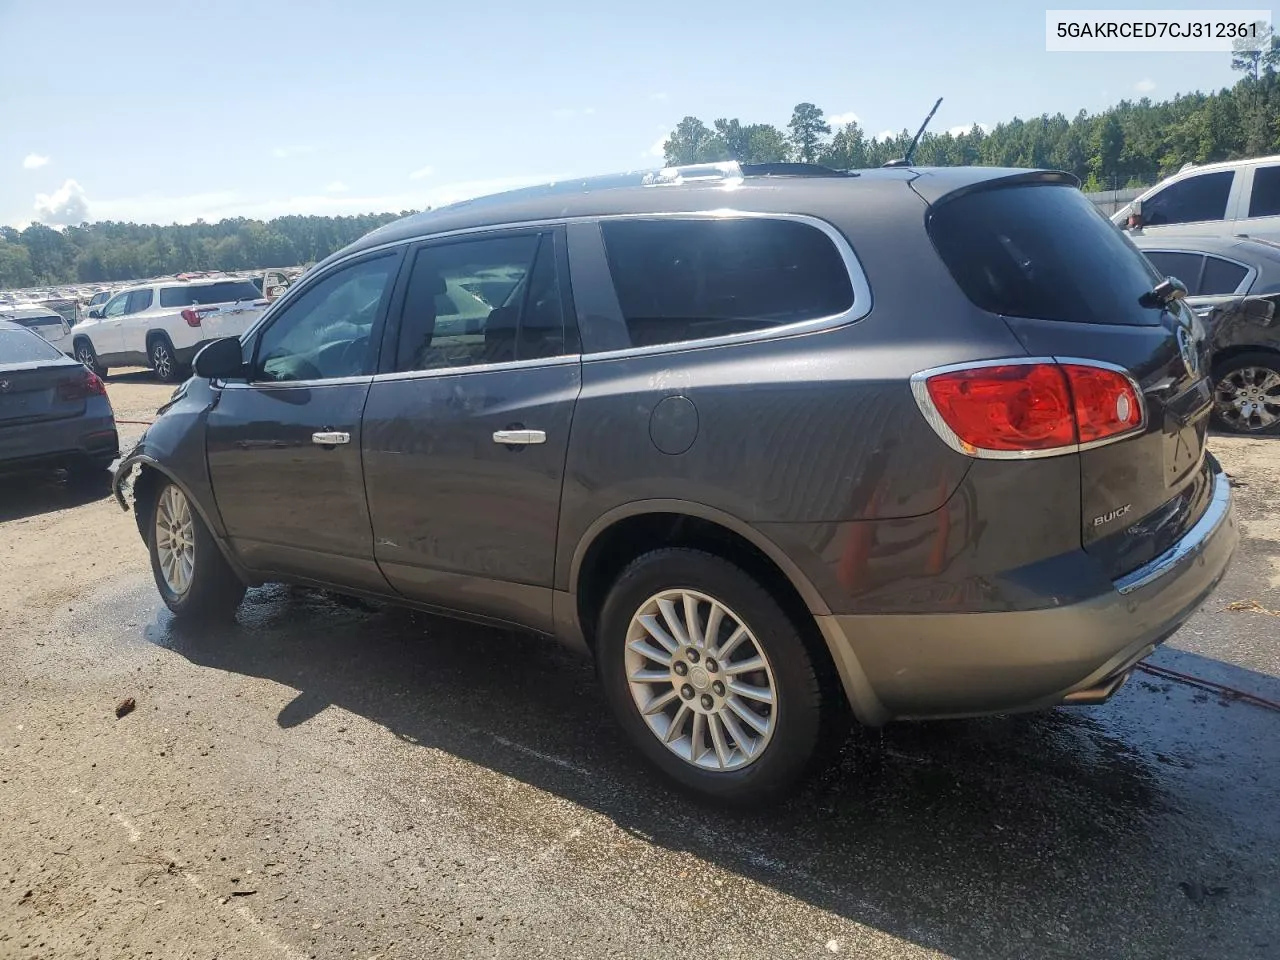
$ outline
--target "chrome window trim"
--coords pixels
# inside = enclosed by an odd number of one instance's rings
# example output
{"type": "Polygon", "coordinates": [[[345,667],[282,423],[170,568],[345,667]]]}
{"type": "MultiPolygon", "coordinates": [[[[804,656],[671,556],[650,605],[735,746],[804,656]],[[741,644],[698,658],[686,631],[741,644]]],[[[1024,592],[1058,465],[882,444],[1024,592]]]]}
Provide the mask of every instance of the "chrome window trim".
{"type": "Polygon", "coordinates": [[[1230,509],[1231,496],[1229,480],[1224,472],[1218,471],[1214,475],[1212,496],[1208,505],[1199,520],[1173,545],[1156,558],[1113,582],[1115,589],[1122,595],[1131,593],[1154,582],[1173,570],[1178,564],[1200,550],[1204,544],[1227,519],[1230,509]]]}
{"type": "MultiPolygon", "coordinates": [[[[1139,247],[1139,251],[1145,256],[1151,253],[1169,253],[1220,259],[1245,269],[1246,273],[1245,277],[1235,290],[1226,294],[1200,294],[1190,295],[1191,300],[1203,297],[1230,296],[1238,296],[1247,294],[1258,274],[1257,268],[1249,264],[1218,253],[1212,253],[1202,250],[1196,250],[1168,247],[1146,249],[1139,247]]],[[[1202,280],[1205,267],[1202,267],[1201,274],[1202,280]]]]}
{"type": "Polygon", "coordinates": [[[372,379],[377,383],[436,378],[486,372],[497,372],[534,367],[567,366],[582,363],[583,357],[580,353],[574,353],[549,357],[491,363],[399,371],[374,375],[372,379]]]}
{"type": "MultiPolygon", "coordinates": [[[[853,293],[853,303],[849,309],[838,314],[781,325],[764,330],[640,347],[633,347],[581,355],[581,363],[678,352],[683,350],[768,340],[834,328],[863,319],[872,311],[873,299],[866,273],[847,239],[832,223],[813,215],[737,210],[730,207],[710,210],[588,215],[495,223],[434,233],[424,233],[355,251],[325,266],[323,270],[289,288],[283,296],[268,307],[253,325],[240,336],[245,343],[285,305],[315,282],[352,260],[385,250],[419,243],[440,241],[480,234],[555,227],[575,223],[603,223],[620,220],[684,219],[688,220],[765,219],[798,222],[819,230],[833,243],[845,266],[853,293]]],[[[379,379],[410,373],[426,373],[431,371],[404,371],[393,374],[378,374],[379,379]]],[[[451,370],[487,369],[499,365],[489,364],[451,370]]],[[[543,360],[515,361],[519,365],[547,362],[543,360]]]]}
{"type": "Polygon", "coordinates": [[[990,359],[950,364],[929,368],[913,374],[910,379],[910,386],[914,399],[926,420],[947,446],[959,453],[976,459],[999,460],[1030,460],[1079,453],[1113,444],[1143,434],[1147,428],[1149,412],[1143,390],[1129,371],[1122,366],[1105,361],[1065,356],[1039,356],[990,359]],[[993,450],[971,446],[959,438],[942,417],[927,390],[927,380],[933,376],[958,371],[999,366],[1032,365],[1038,364],[1065,364],[1089,366],[1122,374],[1133,388],[1138,400],[1141,416],[1138,425],[1128,431],[1098,440],[1043,449],[1022,451],[993,450]]]}
{"type": "Polygon", "coordinates": [[[294,381],[249,381],[245,380],[213,381],[213,385],[220,389],[232,389],[239,390],[252,389],[259,390],[268,389],[272,390],[289,389],[315,389],[320,387],[365,384],[372,382],[373,375],[365,375],[294,381]]]}

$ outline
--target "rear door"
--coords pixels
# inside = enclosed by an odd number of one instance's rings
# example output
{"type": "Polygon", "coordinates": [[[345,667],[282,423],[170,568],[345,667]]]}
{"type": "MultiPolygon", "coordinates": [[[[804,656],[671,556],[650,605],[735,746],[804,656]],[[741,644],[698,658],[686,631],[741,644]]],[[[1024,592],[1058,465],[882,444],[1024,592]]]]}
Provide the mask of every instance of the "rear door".
{"type": "Polygon", "coordinates": [[[1162,278],[1128,241],[1076,189],[1065,185],[998,185],[935,204],[930,214],[930,233],[953,276],[977,306],[1002,315],[1030,355],[1103,361],[1123,368],[1137,382],[1145,405],[1144,429],[1136,436],[1080,452],[1083,544],[1116,578],[1152,559],[1178,539],[1203,511],[1209,494],[1205,452],[1210,400],[1207,347],[1199,321],[1185,304],[1175,301],[1164,309],[1139,302],[1162,278]]]}
{"type": "Polygon", "coordinates": [[[406,597],[444,608],[549,630],[557,528],[568,437],[581,381],[579,350],[568,297],[566,258],[560,229],[502,232],[421,245],[412,252],[399,302],[400,321],[384,349],[385,371],[374,379],[363,421],[365,477],[378,563],[391,584],[406,597]]]}
{"type": "Polygon", "coordinates": [[[1242,172],[1242,198],[1234,233],[1272,241],[1280,241],[1280,163],[1247,167],[1242,172]]]}

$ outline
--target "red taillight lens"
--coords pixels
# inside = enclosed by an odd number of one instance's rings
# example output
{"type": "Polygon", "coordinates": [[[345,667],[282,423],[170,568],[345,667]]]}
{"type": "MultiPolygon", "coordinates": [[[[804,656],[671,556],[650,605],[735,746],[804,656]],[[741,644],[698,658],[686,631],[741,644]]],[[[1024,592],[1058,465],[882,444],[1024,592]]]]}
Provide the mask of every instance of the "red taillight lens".
{"type": "Polygon", "coordinates": [[[1071,389],[1080,444],[1091,443],[1128,432],[1141,425],[1143,416],[1141,402],[1132,381],[1124,374],[1110,369],[1074,364],[1061,364],[1071,389]]]}
{"type": "Polygon", "coordinates": [[[963,446],[977,450],[1000,451],[1042,450],[1075,444],[1076,434],[1066,380],[1058,365],[1051,364],[1015,364],[964,369],[933,375],[925,381],[930,399],[938,414],[963,446]]]}
{"type": "Polygon", "coordinates": [[[1122,372],[1081,363],[1059,363],[1050,360],[978,366],[945,371],[916,378],[912,383],[919,404],[932,425],[953,447],[971,455],[1011,455],[1077,450],[1079,444],[1092,443],[1126,434],[1143,424],[1142,402],[1133,381],[1122,372]]]}
{"type": "Polygon", "coordinates": [[[95,374],[86,370],[83,374],[73,379],[60,381],[57,385],[56,392],[59,399],[65,401],[82,400],[91,395],[106,395],[105,383],[95,374]]]}
{"type": "Polygon", "coordinates": [[[186,308],[181,311],[181,316],[190,327],[199,327],[201,324],[201,317],[198,311],[192,308],[186,308]]]}

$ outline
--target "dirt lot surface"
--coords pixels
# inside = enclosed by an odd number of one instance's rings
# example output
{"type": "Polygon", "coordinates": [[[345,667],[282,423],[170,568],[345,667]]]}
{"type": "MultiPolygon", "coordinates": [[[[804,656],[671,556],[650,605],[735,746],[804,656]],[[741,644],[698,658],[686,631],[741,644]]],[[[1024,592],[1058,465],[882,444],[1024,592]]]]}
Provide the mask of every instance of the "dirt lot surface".
{"type": "MultiPolygon", "coordinates": [[[[677,797],[640,767],[609,722],[589,668],[547,642],[279,586],[252,590],[233,627],[178,627],[160,605],[132,515],[119,511],[105,486],[29,480],[0,484],[0,958],[742,957],[1280,957],[1280,713],[1142,673],[1106,706],[977,721],[901,726],[853,736],[833,772],[769,815],[724,815],[677,797]],[[137,709],[117,720],[115,705],[130,696],[137,709]]],[[[1280,702],[1280,440],[1215,439],[1213,448],[1233,477],[1245,540],[1226,582],[1152,662],[1280,702]]],[[[119,418],[145,420],[172,390],[128,372],[108,382],[119,418]]],[[[122,424],[126,449],[144,428],[122,424]]]]}

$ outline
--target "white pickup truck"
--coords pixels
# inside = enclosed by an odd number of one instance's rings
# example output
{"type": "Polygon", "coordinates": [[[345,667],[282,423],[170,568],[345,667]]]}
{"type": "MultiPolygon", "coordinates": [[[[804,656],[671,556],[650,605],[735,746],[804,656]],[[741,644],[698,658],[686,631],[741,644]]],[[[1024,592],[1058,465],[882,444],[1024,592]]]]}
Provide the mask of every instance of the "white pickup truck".
{"type": "Polygon", "coordinates": [[[242,334],[264,310],[268,302],[251,281],[233,279],[156,281],[123,289],[72,329],[74,356],[100,376],[105,376],[111,366],[150,366],[161,381],[174,382],[183,378],[195,353],[205,341],[242,334]]]}

